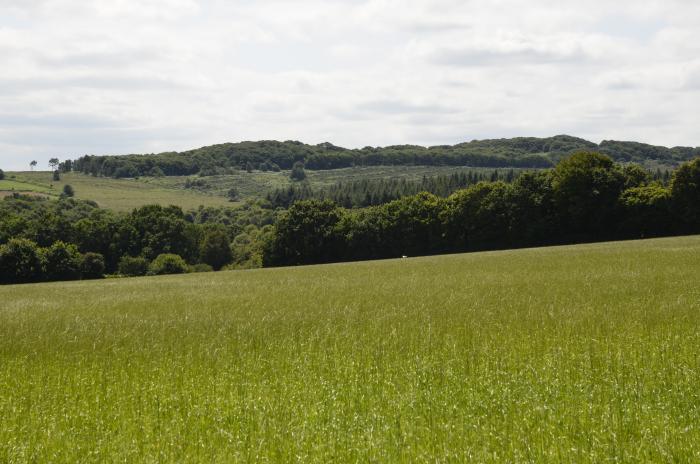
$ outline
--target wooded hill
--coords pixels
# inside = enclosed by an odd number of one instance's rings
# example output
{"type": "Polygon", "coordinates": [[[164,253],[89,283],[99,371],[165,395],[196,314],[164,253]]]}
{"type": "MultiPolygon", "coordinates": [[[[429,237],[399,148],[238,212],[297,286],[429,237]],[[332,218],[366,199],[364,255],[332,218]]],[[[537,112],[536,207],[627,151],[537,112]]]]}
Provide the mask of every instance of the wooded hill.
{"type": "MultiPolygon", "coordinates": [[[[104,273],[124,275],[163,274],[217,269],[324,263],[573,243],[700,233],[700,158],[682,164],[671,175],[668,185],[655,180],[651,173],[637,165],[614,163],[610,157],[592,152],[579,152],[561,161],[555,168],[502,176],[473,184],[474,174],[433,184],[443,194],[463,182],[469,185],[444,198],[425,191],[364,208],[344,208],[326,197],[294,202],[286,211],[260,199],[234,207],[200,208],[186,212],[175,206],[146,205],[124,214],[98,208],[95,203],[73,199],[67,191],[57,201],[15,194],[0,201],[0,284],[101,277],[104,273]]],[[[378,192],[366,184],[358,189],[375,197],[378,192]]]]}
{"type": "Polygon", "coordinates": [[[506,139],[476,140],[455,145],[444,145],[428,147],[405,145],[348,149],[328,143],[310,145],[295,141],[262,141],[219,144],[182,152],[167,152],[158,154],[107,156],[86,155],[75,160],[62,163],[61,168],[66,171],[77,171],[97,176],[120,177],[188,175],[199,174],[204,176],[230,173],[240,169],[270,171],[291,169],[295,162],[303,162],[307,169],[322,170],[362,166],[394,165],[459,166],[505,168],[546,168],[554,165],[565,156],[581,150],[593,150],[607,155],[617,162],[651,163],[671,167],[700,155],[700,148],[682,147],[669,148],[633,142],[607,141],[597,144],[583,139],[565,135],[544,138],[524,137],[506,139]]]}

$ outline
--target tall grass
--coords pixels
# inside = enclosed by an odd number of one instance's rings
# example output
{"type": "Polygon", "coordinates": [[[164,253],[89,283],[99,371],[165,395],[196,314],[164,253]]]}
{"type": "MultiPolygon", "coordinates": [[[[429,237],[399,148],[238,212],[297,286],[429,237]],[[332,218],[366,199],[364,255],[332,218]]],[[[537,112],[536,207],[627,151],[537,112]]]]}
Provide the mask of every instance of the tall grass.
{"type": "Polygon", "coordinates": [[[698,462],[700,450],[700,237],[680,238],[308,267],[102,281],[0,287],[0,462],[151,462],[312,461],[631,462],[698,462]]]}

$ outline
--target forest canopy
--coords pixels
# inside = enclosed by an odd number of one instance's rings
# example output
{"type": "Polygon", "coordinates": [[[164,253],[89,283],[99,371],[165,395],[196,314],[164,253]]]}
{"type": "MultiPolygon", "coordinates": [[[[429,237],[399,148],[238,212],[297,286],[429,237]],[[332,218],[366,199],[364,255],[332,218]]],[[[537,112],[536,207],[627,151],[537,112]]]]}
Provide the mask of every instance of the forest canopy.
{"type": "Polygon", "coordinates": [[[169,152],[157,154],[106,156],[86,155],[60,166],[62,170],[72,170],[98,176],[124,178],[143,176],[169,176],[198,174],[204,176],[230,173],[235,170],[257,170],[268,171],[291,170],[295,163],[302,163],[307,170],[323,170],[357,166],[398,165],[459,166],[502,168],[546,168],[554,166],[559,160],[577,151],[592,150],[607,155],[617,162],[643,163],[652,161],[671,167],[700,155],[700,148],[682,147],[669,148],[632,142],[604,141],[599,145],[582,139],[565,135],[546,138],[522,137],[507,139],[475,140],[455,145],[443,145],[427,147],[412,145],[403,145],[349,149],[326,143],[311,145],[295,141],[262,141],[219,144],[182,152],[169,152]]]}
{"type": "Polygon", "coordinates": [[[385,204],[361,209],[346,209],[329,200],[307,200],[295,202],[277,222],[272,239],[266,246],[263,258],[265,265],[294,265],[436,254],[650,237],[669,235],[700,233],[700,158],[682,165],[674,174],[668,187],[654,180],[650,173],[635,165],[619,165],[607,156],[593,152],[581,152],[566,158],[553,169],[522,174],[510,183],[501,180],[477,183],[443,198],[427,192],[404,197],[385,204]]]}

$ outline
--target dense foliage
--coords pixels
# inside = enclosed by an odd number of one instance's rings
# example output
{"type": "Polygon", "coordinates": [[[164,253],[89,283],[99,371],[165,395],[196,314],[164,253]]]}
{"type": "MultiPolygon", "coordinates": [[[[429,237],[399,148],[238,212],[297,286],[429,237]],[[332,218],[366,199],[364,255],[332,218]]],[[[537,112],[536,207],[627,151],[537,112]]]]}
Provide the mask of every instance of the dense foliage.
{"type": "Polygon", "coordinates": [[[187,273],[188,265],[179,255],[170,253],[165,253],[157,256],[149,266],[149,274],[152,275],[179,274],[187,273]]]}
{"type": "Polygon", "coordinates": [[[0,246],[0,283],[19,283],[43,281],[101,278],[104,271],[104,263],[101,255],[91,253],[81,254],[75,245],[57,241],[48,247],[38,247],[36,243],[30,240],[19,238],[15,238],[0,246]]]}
{"type": "Polygon", "coordinates": [[[71,197],[75,196],[75,192],[72,186],[68,184],[65,184],[62,190],[62,195],[66,196],[67,197],[71,197]]]}
{"type": "Polygon", "coordinates": [[[200,245],[200,262],[211,266],[214,270],[218,270],[230,263],[233,259],[233,255],[230,246],[230,240],[223,226],[210,229],[205,235],[200,245]]]}
{"type": "Polygon", "coordinates": [[[184,261],[186,270],[202,270],[201,264],[218,269],[222,267],[259,267],[262,260],[262,247],[257,241],[269,236],[275,212],[253,202],[234,208],[203,208],[186,213],[176,206],[167,207],[151,205],[138,208],[127,214],[120,214],[98,208],[93,202],[78,200],[65,196],[57,201],[15,194],[0,201],[0,266],[2,283],[15,283],[100,277],[106,273],[133,276],[149,273],[160,274],[183,269],[181,265],[184,261]],[[168,255],[177,255],[181,262],[168,255]]]}
{"type": "Polygon", "coordinates": [[[367,179],[339,182],[327,188],[313,188],[307,183],[293,184],[286,188],[279,188],[269,192],[266,197],[273,207],[287,208],[297,201],[315,199],[321,200],[328,199],[340,205],[348,208],[363,207],[383,204],[407,196],[416,194],[420,192],[428,192],[442,197],[446,197],[457,190],[464,188],[482,181],[495,181],[500,180],[511,183],[519,173],[511,169],[499,171],[497,169],[489,173],[472,170],[457,172],[448,175],[426,176],[419,180],[413,181],[403,178],[367,179]]]}
{"type": "Polygon", "coordinates": [[[398,199],[384,205],[358,210],[347,210],[328,200],[312,200],[296,202],[277,223],[273,238],[267,245],[264,256],[264,265],[291,265],[481,250],[700,232],[700,158],[685,164],[677,170],[669,188],[654,180],[641,167],[617,165],[607,156],[591,152],[582,152],[564,159],[554,170],[523,174],[512,182],[482,182],[457,192],[445,199],[426,192],[398,199]]]}
{"type": "Polygon", "coordinates": [[[134,257],[126,255],[120,259],[117,269],[119,274],[125,276],[143,276],[147,274],[149,266],[149,262],[145,258],[138,256],[139,257],[134,257]]]}
{"type": "Polygon", "coordinates": [[[234,170],[259,170],[268,171],[291,170],[295,163],[303,163],[306,169],[316,170],[333,169],[355,166],[400,165],[447,165],[451,166],[545,168],[550,167],[567,155],[583,150],[595,150],[612,157],[615,161],[642,162],[653,160],[671,166],[700,155],[700,148],[678,147],[672,149],[630,142],[605,141],[598,145],[582,139],[564,135],[546,138],[523,137],[510,139],[476,140],[451,146],[447,145],[427,147],[408,145],[347,149],[328,143],[310,145],[295,141],[269,141],[230,143],[210,146],[184,152],[172,152],[144,155],[104,156],[86,155],[72,162],[61,164],[61,170],[73,170],[98,176],[125,177],[199,174],[203,176],[228,173],[234,170]]]}

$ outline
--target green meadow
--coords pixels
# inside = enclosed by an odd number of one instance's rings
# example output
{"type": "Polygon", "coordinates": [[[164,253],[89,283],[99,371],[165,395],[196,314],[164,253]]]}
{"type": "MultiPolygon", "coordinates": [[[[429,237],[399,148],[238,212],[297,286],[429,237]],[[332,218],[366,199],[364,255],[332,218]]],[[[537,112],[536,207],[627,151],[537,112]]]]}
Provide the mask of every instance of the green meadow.
{"type": "Polygon", "coordinates": [[[0,180],[0,193],[11,194],[15,192],[20,193],[32,193],[52,195],[53,193],[50,187],[22,181],[18,181],[13,179],[4,178],[6,179],[0,180]]]}
{"type": "Polygon", "coordinates": [[[699,462],[700,452],[700,237],[675,238],[290,268],[0,287],[0,462],[654,462],[699,462]]]}
{"type": "MultiPolygon", "coordinates": [[[[57,197],[61,194],[64,185],[69,184],[74,188],[76,198],[95,201],[100,207],[120,211],[130,211],[136,208],[147,204],[176,205],[186,209],[194,209],[201,205],[210,206],[223,206],[232,204],[226,198],[196,191],[186,190],[151,184],[137,179],[116,179],[101,177],[95,177],[78,173],[62,173],[59,181],[52,181],[52,172],[44,171],[18,172],[6,173],[15,177],[14,182],[21,185],[24,191],[30,191],[57,197]]],[[[0,191],[11,189],[3,185],[0,180],[0,191]]]]}

